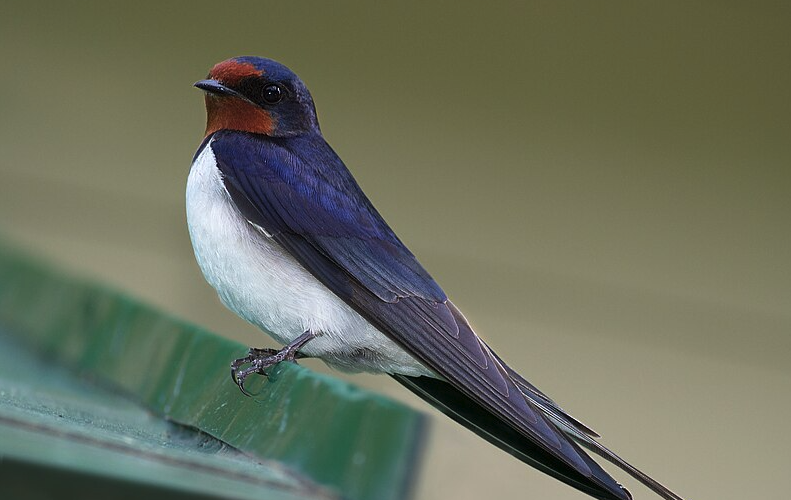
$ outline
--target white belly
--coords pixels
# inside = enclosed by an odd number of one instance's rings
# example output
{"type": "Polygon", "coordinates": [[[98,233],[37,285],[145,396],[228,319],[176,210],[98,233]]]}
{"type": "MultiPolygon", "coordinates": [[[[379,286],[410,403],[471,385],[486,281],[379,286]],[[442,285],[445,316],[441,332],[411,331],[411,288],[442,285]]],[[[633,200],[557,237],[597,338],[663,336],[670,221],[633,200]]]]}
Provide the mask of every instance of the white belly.
{"type": "Polygon", "coordinates": [[[207,280],[216,290],[223,303],[243,318],[262,329],[283,345],[308,330],[321,334],[300,349],[305,355],[323,358],[327,363],[342,370],[399,373],[407,375],[428,375],[432,373],[369,323],[316,279],[279,245],[250,223],[239,213],[223,185],[210,143],[205,146],[192,165],[187,184],[186,201],[188,227],[197,262],[207,280]]]}

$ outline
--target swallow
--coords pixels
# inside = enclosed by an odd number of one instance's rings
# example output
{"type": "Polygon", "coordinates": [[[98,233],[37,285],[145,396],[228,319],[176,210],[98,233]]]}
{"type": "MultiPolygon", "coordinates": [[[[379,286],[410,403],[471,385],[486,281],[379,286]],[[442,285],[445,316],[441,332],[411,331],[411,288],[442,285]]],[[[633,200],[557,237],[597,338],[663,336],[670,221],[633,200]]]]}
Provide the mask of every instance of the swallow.
{"type": "Polygon", "coordinates": [[[245,379],[280,362],[315,356],[340,371],[387,373],[454,420],[520,460],[597,499],[628,500],[632,495],[582,449],[587,449],[624,470],[666,500],[682,499],[599,443],[597,433],[572,416],[506,364],[475,332],[462,314],[375,209],[340,158],[323,138],[312,97],[304,83],[288,67],[269,59],[245,56],[222,61],[194,86],[204,92],[207,120],[205,135],[191,165],[186,192],[187,223],[196,259],[204,276],[227,307],[286,347],[279,349],[251,349],[248,356],[232,362],[231,375],[243,392],[245,379]]]}

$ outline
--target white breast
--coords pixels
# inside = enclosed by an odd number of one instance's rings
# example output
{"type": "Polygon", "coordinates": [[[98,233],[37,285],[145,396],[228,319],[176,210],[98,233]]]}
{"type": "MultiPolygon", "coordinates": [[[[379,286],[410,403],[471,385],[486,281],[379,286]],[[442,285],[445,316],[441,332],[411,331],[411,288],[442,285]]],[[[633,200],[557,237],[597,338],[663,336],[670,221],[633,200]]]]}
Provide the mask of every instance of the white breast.
{"type": "Polygon", "coordinates": [[[309,356],[320,357],[333,366],[348,371],[365,371],[423,375],[432,373],[375,328],[323,285],[259,228],[248,222],[237,210],[224,186],[209,142],[194,161],[188,178],[186,200],[188,226],[197,262],[207,280],[216,290],[223,303],[243,318],[262,329],[283,345],[308,330],[321,334],[309,342],[300,350],[309,356]]]}

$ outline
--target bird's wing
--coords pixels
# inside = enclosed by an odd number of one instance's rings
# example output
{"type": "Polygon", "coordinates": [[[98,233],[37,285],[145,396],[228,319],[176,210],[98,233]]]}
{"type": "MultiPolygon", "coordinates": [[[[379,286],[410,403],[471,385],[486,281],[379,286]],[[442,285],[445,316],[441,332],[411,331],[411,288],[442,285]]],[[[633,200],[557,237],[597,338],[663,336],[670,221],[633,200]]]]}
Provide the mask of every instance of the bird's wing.
{"type": "Polygon", "coordinates": [[[592,483],[590,479],[582,476],[519,432],[513,428],[505,425],[490,412],[445,381],[424,376],[413,377],[395,374],[392,377],[416,394],[457,422],[522,461],[589,495],[599,498],[614,498],[608,491],[603,497],[601,487],[592,483]]]}
{"type": "Polygon", "coordinates": [[[215,134],[210,143],[227,190],[242,214],[251,222],[261,227],[305,266],[312,274],[375,326],[472,401],[534,443],[597,488],[602,498],[629,499],[629,494],[572,441],[556,428],[533,403],[528,400],[508,373],[508,369],[473,331],[468,323],[442,290],[395,235],[368,200],[341,161],[319,136],[308,138],[273,139],[239,132],[222,131],[215,134]]]}

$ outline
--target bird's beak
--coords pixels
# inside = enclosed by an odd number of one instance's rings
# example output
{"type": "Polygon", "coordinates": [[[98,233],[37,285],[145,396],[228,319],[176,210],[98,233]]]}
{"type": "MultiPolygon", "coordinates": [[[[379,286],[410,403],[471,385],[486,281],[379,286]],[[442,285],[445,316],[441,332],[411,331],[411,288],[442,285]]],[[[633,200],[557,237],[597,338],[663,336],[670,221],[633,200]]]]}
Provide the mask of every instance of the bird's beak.
{"type": "Polygon", "coordinates": [[[204,80],[201,80],[195,83],[194,86],[210,94],[223,95],[244,98],[244,97],[235,91],[223,85],[219,81],[212,79],[208,79],[204,80]]]}

